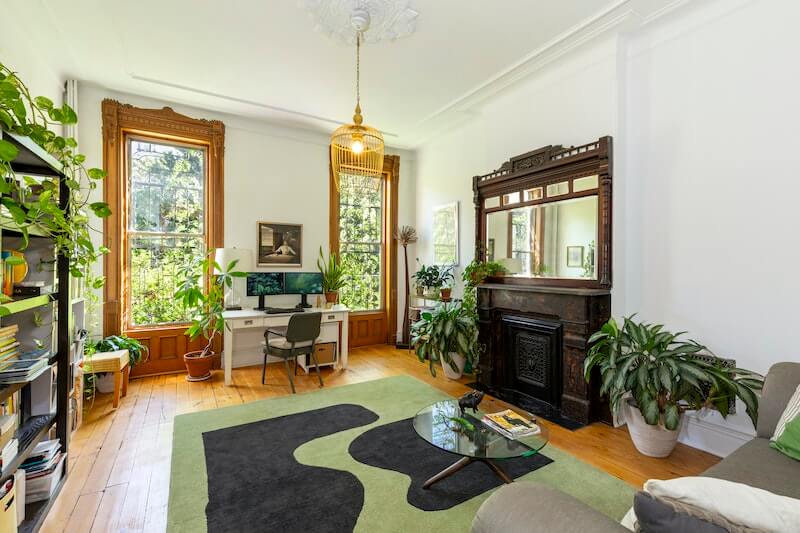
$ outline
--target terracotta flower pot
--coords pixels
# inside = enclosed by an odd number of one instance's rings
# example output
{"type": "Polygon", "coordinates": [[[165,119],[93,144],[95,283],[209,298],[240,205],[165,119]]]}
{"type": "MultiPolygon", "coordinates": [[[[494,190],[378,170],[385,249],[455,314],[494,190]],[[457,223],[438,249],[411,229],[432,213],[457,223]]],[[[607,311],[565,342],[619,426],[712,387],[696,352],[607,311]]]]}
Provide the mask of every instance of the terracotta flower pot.
{"type": "Polygon", "coordinates": [[[450,288],[441,288],[440,291],[441,299],[444,301],[449,301],[451,296],[452,289],[450,288]]]}
{"type": "Polygon", "coordinates": [[[187,381],[203,381],[211,378],[211,370],[215,353],[212,351],[203,356],[201,351],[187,352],[183,357],[188,374],[186,378],[187,381]]]}
{"type": "Polygon", "coordinates": [[[326,303],[330,303],[333,304],[337,303],[338,299],[338,291],[327,291],[329,292],[325,292],[325,297],[326,303]]]}

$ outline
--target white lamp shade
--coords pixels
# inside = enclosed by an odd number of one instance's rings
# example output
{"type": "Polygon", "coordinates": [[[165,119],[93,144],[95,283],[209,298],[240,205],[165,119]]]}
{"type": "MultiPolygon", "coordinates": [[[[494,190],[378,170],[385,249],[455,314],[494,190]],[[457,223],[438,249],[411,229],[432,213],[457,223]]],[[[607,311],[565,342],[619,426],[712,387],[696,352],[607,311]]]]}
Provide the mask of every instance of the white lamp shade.
{"type": "MultiPolygon", "coordinates": [[[[249,272],[254,270],[254,254],[251,249],[231,248],[217,248],[215,254],[215,262],[224,270],[233,260],[239,260],[233,270],[243,272],[249,272]]],[[[215,269],[215,274],[223,274],[215,269]]]]}

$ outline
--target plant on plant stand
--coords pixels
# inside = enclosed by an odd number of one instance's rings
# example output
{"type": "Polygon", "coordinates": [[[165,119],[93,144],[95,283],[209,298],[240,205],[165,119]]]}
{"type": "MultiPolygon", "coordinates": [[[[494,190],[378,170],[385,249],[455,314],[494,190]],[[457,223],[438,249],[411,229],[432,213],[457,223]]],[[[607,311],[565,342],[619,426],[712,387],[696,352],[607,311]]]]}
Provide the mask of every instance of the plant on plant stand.
{"type": "MultiPolygon", "coordinates": [[[[149,356],[149,351],[148,347],[142,344],[139,340],[122,335],[111,335],[84,347],[87,361],[90,362],[92,354],[101,353],[123,350],[127,350],[129,357],[129,366],[131,370],[137,365],[145,362],[149,356]]],[[[105,393],[112,392],[114,387],[113,376],[111,373],[104,373],[95,379],[95,374],[84,374],[85,383],[84,386],[88,398],[92,396],[95,388],[100,392],[105,393]]]]}
{"type": "Polygon", "coordinates": [[[208,342],[203,350],[189,352],[184,355],[184,361],[187,368],[187,381],[200,381],[210,379],[214,355],[213,344],[217,336],[222,334],[224,329],[223,313],[225,309],[224,304],[224,287],[232,288],[234,277],[245,277],[246,273],[234,270],[238,260],[233,260],[223,269],[214,259],[214,249],[208,254],[181,268],[179,272],[179,283],[174,295],[192,321],[186,333],[192,341],[202,335],[208,342]],[[207,289],[204,291],[205,279],[209,280],[207,289]]]}
{"type": "Polygon", "coordinates": [[[441,301],[449,301],[452,293],[452,284],[454,280],[453,271],[456,265],[451,265],[447,266],[435,266],[436,270],[437,278],[435,283],[440,292],[441,301]]]}
{"type": "Polygon", "coordinates": [[[468,314],[460,302],[444,303],[438,303],[434,310],[422,312],[420,320],[411,326],[412,341],[416,354],[421,362],[428,361],[431,374],[436,376],[435,363],[440,361],[446,376],[450,379],[460,379],[467,361],[474,368],[478,359],[477,341],[478,331],[473,317],[468,314]]]}
{"type": "Polygon", "coordinates": [[[437,281],[438,273],[438,268],[434,266],[429,267],[423,264],[422,264],[413,277],[416,283],[416,291],[418,296],[424,296],[426,289],[429,289],[433,287],[437,281]]]}
{"type": "Polygon", "coordinates": [[[346,283],[346,275],[343,265],[335,252],[331,253],[327,261],[325,260],[322,248],[320,245],[319,256],[317,261],[317,265],[322,275],[323,292],[327,303],[333,304],[337,303],[339,291],[346,283]]]}
{"type": "Polygon", "coordinates": [[[638,323],[627,317],[620,328],[613,317],[589,339],[590,348],[584,367],[587,383],[595,370],[601,380],[600,393],[609,397],[612,410],[617,416],[624,413],[634,445],[642,454],[655,457],[667,457],[675,447],[684,411],[710,407],[719,410],[723,417],[728,417],[730,399],[738,398],[745,404],[747,413],[755,426],[758,413],[758,401],[755,391],[761,389],[764,380],[761,376],[750,371],[708,362],[699,356],[707,349],[694,341],[679,340],[683,332],[674,334],[664,330],[662,325],[638,323]]]}

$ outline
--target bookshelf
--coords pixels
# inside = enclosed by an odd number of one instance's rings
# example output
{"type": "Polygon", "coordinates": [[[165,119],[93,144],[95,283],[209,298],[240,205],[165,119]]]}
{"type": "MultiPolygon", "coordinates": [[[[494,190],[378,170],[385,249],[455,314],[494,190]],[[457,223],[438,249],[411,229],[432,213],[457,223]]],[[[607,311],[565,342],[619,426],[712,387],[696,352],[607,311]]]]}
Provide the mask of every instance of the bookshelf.
{"type": "MultiPolygon", "coordinates": [[[[49,439],[59,438],[61,454],[65,455],[61,477],[49,499],[26,504],[24,521],[19,527],[20,532],[34,532],[38,531],[68,475],[69,425],[69,395],[72,384],[71,325],[74,321],[73,305],[80,300],[70,298],[69,259],[56,255],[53,241],[39,228],[31,228],[28,247],[23,252],[29,267],[28,280],[44,281],[55,288],[54,294],[26,297],[14,297],[14,301],[0,304],[0,327],[16,324],[18,328],[16,336],[21,351],[33,349],[40,345],[51,350],[51,355],[44,370],[26,382],[0,386],[0,403],[17,394],[16,410],[20,419],[16,434],[18,441],[18,454],[0,470],[0,483],[4,483],[28,457],[39,442],[49,439]]],[[[0,138],[12,143],[19,149],[19,154],[12,164],[14,171],[21,175],[57,178],[59,183],[59,206],[64,210],[69,197],[64,175],[58,161],[28,138],[0,130],[0,138]]],[[[0,244],[3,250],[17,250],[23,246],[23,235],[17,231],[9,215],[4,208],[0,210],[0,244]]]]}

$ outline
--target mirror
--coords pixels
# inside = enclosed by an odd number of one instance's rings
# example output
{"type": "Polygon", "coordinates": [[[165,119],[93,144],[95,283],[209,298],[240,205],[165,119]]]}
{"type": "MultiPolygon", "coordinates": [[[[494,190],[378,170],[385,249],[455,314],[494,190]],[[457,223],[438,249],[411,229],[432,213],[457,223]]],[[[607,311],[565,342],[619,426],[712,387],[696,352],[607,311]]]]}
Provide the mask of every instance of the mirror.
{"type": "Polygon", "coordinates": [[[597,271],[595,247],[598,237],[598,196],[587,196],[554,202],[488,213],[486,217],[486,244],[487,260],[501,262],[513,276],[597,280],[597,271]]]}

